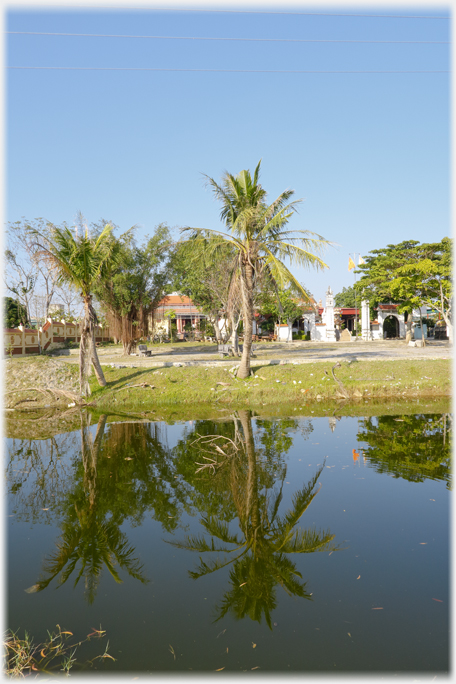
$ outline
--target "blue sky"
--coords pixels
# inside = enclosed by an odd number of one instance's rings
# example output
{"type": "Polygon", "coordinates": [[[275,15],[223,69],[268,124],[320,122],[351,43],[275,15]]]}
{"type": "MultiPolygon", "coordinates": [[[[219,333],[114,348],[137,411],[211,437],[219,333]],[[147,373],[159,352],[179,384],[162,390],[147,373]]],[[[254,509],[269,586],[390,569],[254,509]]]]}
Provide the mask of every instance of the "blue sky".
{"type": "MultiPolygon", "coordinates": [[[[354,282],[348,270],[348,253],[366,253],[406,239],[437,241],[450,234],[449,149],[449,73],[241,73],[165,71],[15,70],[6,71],[6,221],[43,217],[55,223],[73,222],[79,209],[90,223],[102,218],[115,221],[123,230],[138,223],[137,238],[150,233],[158,223],[220,229],[219,207],[204,184],[203,173],[220,180],[225,169],[235,174],[245,167],[252,170],[262,158],[262,183],[271,201],[282,191],[291,187],[304,200],[289,227],[314,231],[340,246],[328,249],[324,257],[330,271],[296,271],[297,276],[319,300],[330,284],[335,293],[354,282]]],[[[159,38],[130,38],[6,35],[6,66],[134,67],[172,69],[219,69],[291,71],[449,71],[449,20],[445,6],[408,5],[401,9],[382,6],[252,5],[224,5],[226,9],[256,10],[252,13],[100,9],[10,9],[5,16],[5,31],[163,36],[159,38]],[[288,39],[281,41],[177,40],[163,37],[288,39]],[[329,16],[340,13],[390,15],[382,17],[329,16]],[[443,17],[406,19],[404,15],[443,17]],[[293,42],[289,39],[302,39],[326,42],[293,42]],[[324,17],[297,12],[324,12],[324,17]]]]}

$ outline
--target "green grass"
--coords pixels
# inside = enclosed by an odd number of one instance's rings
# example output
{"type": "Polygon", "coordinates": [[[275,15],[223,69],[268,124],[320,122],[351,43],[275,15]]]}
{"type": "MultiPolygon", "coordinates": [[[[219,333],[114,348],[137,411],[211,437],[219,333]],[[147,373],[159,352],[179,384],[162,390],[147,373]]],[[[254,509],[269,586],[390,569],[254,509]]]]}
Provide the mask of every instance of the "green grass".
{"type": "MultiPolygon", "coordinates": [[[[205,404],[236,408],[243,407],[257,408],[292,403],[301,405],[307,402],[337,400],[340,396],[340,389],[331,374],[332,362],[263,366],[260,361],[253,368],[255,374],[246,380],[234,378],[227,367],[200,366],[194,367],[189,366],[181,367],[105,369],[107,388],[100,388],[92,376],[91,383],[93,393],[91,398],[100,409],[108,406],[112,409],[147,410],[151,408],[164,407],[185,408],[205,404]],[[154,386],[143,388],[133,386],[142,383],[154,386]]],[[[361,400],[451,396],[451,362],[447,360],[396,360],[392,361],[359,361],[345,362],[334,371],[352,400],[361,400]]]]}

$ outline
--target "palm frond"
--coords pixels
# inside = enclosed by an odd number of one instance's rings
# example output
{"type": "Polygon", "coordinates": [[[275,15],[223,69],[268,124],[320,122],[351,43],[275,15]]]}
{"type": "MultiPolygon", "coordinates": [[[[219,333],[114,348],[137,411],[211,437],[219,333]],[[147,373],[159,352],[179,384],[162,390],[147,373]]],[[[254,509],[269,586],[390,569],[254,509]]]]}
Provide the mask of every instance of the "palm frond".
{"type": "Polygon", "coordinates": [[[241,553],[237,557],[231,558],[224,562],[217,560],[210,561],[206,564],[200,556],[200,563],[196,571],[189,571],[189,576],[193,579],[197,579],[202,576],[213,573],[217,570],[227,566],[237,561],[242,556],[246,553],[247,549],[246,549],[241,553]]]}
{"type": "Polygon", "coordinates": [[[322,466],[317,471],[315,475],[306,486],[304,486],[293,495],[292,502],[292,508],[280,519],[280,523],[277,524],[283,528],[292,529],[308,507],[318,492],[320,490],[314,491],[314,490],[318,480],[324,467],[325,460],[322,466]]]}
{"type": "Polygon", "coordinates": [[[291,539],[281,546],[281,553],[312,553],[318,551],[336,550],[335,546],[328,548],[335,535],[325,531],[321,532],[314,530],[306,529],[308,530],[296,529],[291,539]]]}
{"type": "Polygon", "coordinates": [[[234,535],[229,532],[228,524],[211,516],[201,518],[201,522],[202,524],[209,534],[216,537],[222,541],[228,543],[240,545],[242,543],[234,533],[234,535]]]}
{"type": "Polygon", "coordinates": [[[234,549],[215,546],[214,540],[212,538],[209,544],[204,536],[189,536],[185,538],[185,540],[181,541],[163,540],[167,543],[176,548],[184,549],[201,553],[208,552],[220,552],[229,553],[234,549]]]}

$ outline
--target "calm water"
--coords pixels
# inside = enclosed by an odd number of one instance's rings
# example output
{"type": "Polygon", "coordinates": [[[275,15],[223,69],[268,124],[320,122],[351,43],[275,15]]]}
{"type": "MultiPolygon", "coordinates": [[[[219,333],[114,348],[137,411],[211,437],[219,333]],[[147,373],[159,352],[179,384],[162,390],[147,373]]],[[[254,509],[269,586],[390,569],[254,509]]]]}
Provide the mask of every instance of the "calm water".
{"type": "MultiPolygon", "coordinates": [[[[6,627],[28,631],[38,642],[57,624],[81,638],[99,626],[107,632],[110,653],[117,661],[104,660],[97,669],[106,672],[250,671],[309,672],[440,672],[449,670],[449,558],[450,416],[433,414],[373,417],[260,420],[243,411],[224,422],[200,421],[170,425],[163,423],[111,423],[103,416],[91,426],[89,416],[81,416],[81,429],[46,440],[7,440],[5,458],[8,499],[8,599],[6,627]]],[[[82,661],[103,651],[97,640],[78,653],[82,661]]]]}

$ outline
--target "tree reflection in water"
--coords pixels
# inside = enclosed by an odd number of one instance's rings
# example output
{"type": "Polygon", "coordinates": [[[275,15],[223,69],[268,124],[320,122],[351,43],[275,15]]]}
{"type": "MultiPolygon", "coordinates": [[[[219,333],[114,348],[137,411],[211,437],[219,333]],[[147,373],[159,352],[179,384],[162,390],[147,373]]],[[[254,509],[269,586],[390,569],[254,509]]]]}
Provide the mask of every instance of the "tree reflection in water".
{"type": "MultiPolygon", "coordinates": [[[[233,563],[229,576],[231,588],[224,594],[221,605],[216,608],[217,621],[230,611],[239,619],[247,616],[261,623],[263,615],[268,626],[272,629],[271,612],[277,605],[275,587],[279,584],[288,594],[310,599],[311,595],[306,590],[306,583],[301,582],[302,576],[288,554],[335,550],[339,547],[331,543],[335,536],[328,531],[304,530],[295,526],[318,492],[316,485],[324,466],[320,467],[315,476],[294,495],[291,508],[283,515],[278,514],[283,495],[286,467],[282,469],[279,491],[260,492],[259,482],[261,478],[262,464],[256,452],[250,412],[240,411],[234,418],[234,436],[215,439],[209,435],[198,439],[200,450],[199,471],[204,470],[214,472],[221,469],[228,470],[231,495],[238,517],[240,535],[231,533],[228,523],[208,514],[199,520],[211,538],[208,542],[204,535],[188,536],[181,542],[167,541],[176,547],[203,553],[225,553],[226,557],[206,562],[200,557],[200,564],[196,571],[190,571],[190,576],[196,579],[233,563]],[[213,452],[211,457],[203,456],[208,450],[213,452]]],[[[271,454],[271,443],[268,447],[271,454]]]]}
{"type": "Polygon", "coordinates": [[[428,478],[445,480],[449,489],[451,485],[451,454],[452,418],[451,414],[418,414],[416,415],[404,415],[371,417],[363,419],[358,434],[358,440],[366,445],[362,447],[366,459],[379,473],[388,473],[395,477],[401,477],[410,481],[421,482],[428,478]]]}
{"type": "Polygon", "coordinates": [[[100,416],[94,441],[90,431],[90,414],[81,414],[81,458],[83,469],[83,496],[76,496],[73,506],[68,509],[67,514],[61,526],[62,534],[56,545],[58,550],[46,558],[43,565],[44,577],[26,591],[30,593],[41,591],[47,587],[53,579],[59,575],[59,585],[64,584],[80,564],[74,587],[84,576],[86,598],[89,603],[93,603],[104,565],[118,584],[122,581],[116,569],[116,563],[130,575],[144,583],[148,581],[142,573],[142,566],[134,556],[135,550],[130,546],[124,533],[120,531],[119,525],[114,518],[107,518],[104,514],[103,508],[98,506],[99,484],[97,469],[100,450],[106,422],[106,415],[100,416]]]}

